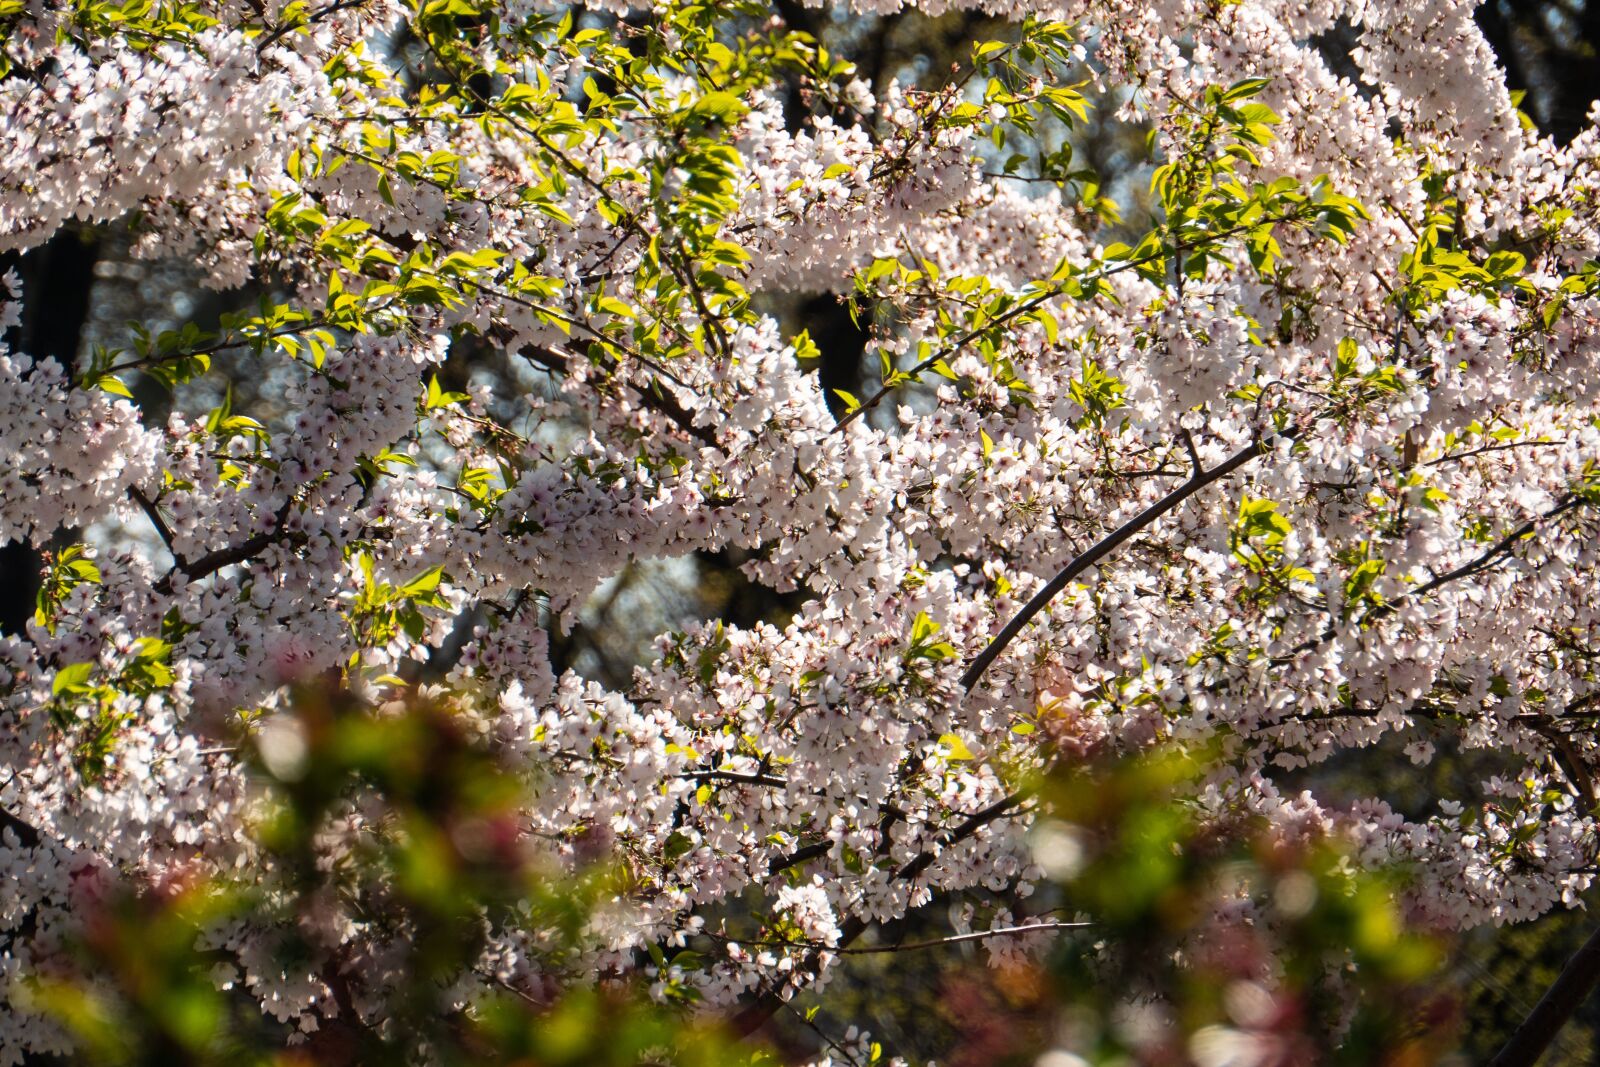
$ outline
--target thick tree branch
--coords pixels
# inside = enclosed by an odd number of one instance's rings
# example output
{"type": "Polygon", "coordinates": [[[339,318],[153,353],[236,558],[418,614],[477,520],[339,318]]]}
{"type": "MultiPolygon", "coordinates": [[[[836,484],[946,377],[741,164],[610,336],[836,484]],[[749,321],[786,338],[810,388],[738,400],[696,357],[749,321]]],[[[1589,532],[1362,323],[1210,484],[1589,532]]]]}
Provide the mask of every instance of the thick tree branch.
{"type": "MultiPolygon", "coordinates": [[[[1394,614],[1404,602],[1423,596],[1455,581],[1478,574],[1511,555],[1513,549],[1525,539],[1537,533],[1541,523],[1558,517],[1585,503],[1585,497],[1570,493],[1549,510],[1526,520],[1476,557],[1447,572],[1418,585],[1375,607],[1358,620],[1358,625],[1364,627],[1394,614]]],[[[1331,623],[1318,636],[1305,640],[1285,654],[1272,661],[1279,665],[1332,639],[1338,631],[1331,623]]]]}
{"type": "Polygon", "coordinates": [[[273,530],[251,536],[239,544],[210,552],[192,561],[184,562],[175,555],[175,565],[154,587],[157,593],[164,596],[172,594],[174,574],[181,572],[190,581],[200,580],[228,566],[253,559],[273,544],[290,537],[292,532],[285,525],[292,502],[292,497],[277,511],[273,530]]]}
{"type": "MultiPolygon", "coordinates": [[[[1508,556],[1517,543],[1536,532],[1540,523],[1558,517],[1583,503],[1583,498],[1570,494],[1549,511],[1527,520],[1478,557],[1407,592],[1404,598],[1413,598],[1425,595],[1444,585],[1464,577],[1470,576],[1488,568],[1504,556],[1508,556]]],[[[1385,614],[1390,612],[1377,609],[1385,614]]]]}
{"type": "Polygon", "coordinates": [[[789,780],[765,773],[745,773],[723,770],[707,769],[681,772],[674,777],[681,779],[704,782],[715,781],[722,781],[740,784],[766,786],[776,788],[787,788],[789,780]]]}
{"type": "MultiPolygon", "coordinates": [[[[974,660],[960,679],[961,686],[970,693],[987,669],[1033,618],[1037,615],[1072,581],[1155,521],[1204,488],[1230,475],[1263,454],[1268,443],[1257,439],[1216,467],[1206,470],[1199,465],[1197,454],[1195,470],[1188,481],[1148,507],[1074,559],[1033,597],[974,660]]],[[[1290,430],[1278,436],[1293,439],[1298,431],[1290,430]]],[[[1185,433],[1185,443],[1193,455],[1193,446],[1185,433]]]]}
{"type": "Polygon", "coordinates": [[[141,509],[149,519],[172,558],[176,567],[186,571],[188,564],[176,550],[174,536],[170,528],[154,503],[135,485],[130,485],[127,491],[128,495],[141,509]]]}
{"type": "Polygon", "coordinates": [[[842,954],[879,954],[928,949],[1042,932],[1054,932],[1091,927],[1096,924],[1089,922],[1043,921],[924,940],[886,945],[877,945],[862,947],[847,947],[834,950],[842,954]]]}
{"type": "Polygon", "coordinates": [[[1597,929],[1571,958],[1543,997],[1490,1062],[1488,1067],[1534,1067],[1563,1027],[1600,981],[1600,929],[1597,929]]]}
{"type": "Polygon", "coordinates": [[[825,855],[832,849],[832,842],[824,840],[800,848],[784,856],[773,859],[768,866],[769,875],[776,874],[782,871],[805,863],[825,855]]]}

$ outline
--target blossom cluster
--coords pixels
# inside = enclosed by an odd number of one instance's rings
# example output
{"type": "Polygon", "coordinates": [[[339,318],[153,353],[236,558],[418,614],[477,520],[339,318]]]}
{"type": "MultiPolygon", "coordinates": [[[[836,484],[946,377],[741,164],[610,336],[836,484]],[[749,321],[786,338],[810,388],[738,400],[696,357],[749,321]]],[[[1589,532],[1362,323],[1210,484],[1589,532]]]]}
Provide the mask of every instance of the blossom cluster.
{"type": "MultiPolygon", "coordinates": [[[[274,884],[249,834],[256,813],[240,737],[291,765],[290,685],[332,673],[376,711],[419,678],[527,779],[526,847],[575,872],[604,854],[624,857],[632,887],[591,916],[578,950],[551,951],[549,931],[506,921],[474,976],[525,991],[643,971],[658,991],[749,1018],[823,980],[850,939],[952,895],[1008,894],[974,925],[1010,926],[1044,874],[1028,848],[1029,775],[1092,752],[1221,739],[1229,760],[1194,802],[1264,816],[1285,835],[1343,836],[1372,864],[1411,864],[1417,913],[1456,927],[1532,918],[1587,889],[1597,860],[1600,506],[1600,133],[1558,146],[1523,127],[1469,8],[1457,0],[988,2],[1046,67],[1029,84],[1015,42],[978,50],[974,70],[1015,62],[1006,77],[873,92],[808,41],[714,5],[658,5],[637,49],[523,4],[478,3],[475,29],[422,4],[280,5],[207,0],[129,20],[35,0],[9,32],[0,105],[0,247],[35,248],[65,225],[136,217],[139,255],[195,259],[220,288],[254,282],[286,292],[204,334],[141,340],[73,366],[0,350],[0,538],[82,546],[50,557],[37,618],[0,645],[0,982],[6,1002],[60,949],[93,878],[160,879],[181,868],[274,884]],[[598,586],[631,561],[740,549],[751,581],[807,597],[786,624],[708,621],[657,636],[652,660],[619,689],[552,668],[550,645],[598,586]],[[1162,213],[1143,237],[1120,243],[1066,175],[998,176],[988,146],[1089,105],[1060,79],[1083,61],[1100,105],[1152,124],[1162,213]],[[1392,739],[1421,763],[1438,747],[1483,756],[1483,780],[1426,812],[1319,800],[1304,769],[1392,739]],[[816,345],[786,332],[760,298],[821,292],[858,302],[882,380],[838,417],[805,361],[816,345]],[[273,410],[184,410],[158,421],[124,395],[137,374],[174,389],[217,374],[225,352],[288,382],[273,410]],[[506,357],[505,389],[446,389],[449,364],[488,348],[506,357]],[[1342,18],[1359,30],[1359,85],[1332,72],[1315,39],[1342,18]],[[826,103],[797,119],[785,110],[785,77],[826,103]],[[1064,571],[1072,575],[1013,637],[1000,635],[1064,571]],[[430,51],[421,75],[394,44],[403,31],[430,51]]],[[[319,961],[277,959],[271,929],[219,928],[220,974],[306,1033],[343,1011],[381,1024],[391,930],[330,900],[323,938],[356,997],[341,1007],[319,961]]],[[[21,1009],[0,1020],[0,1064],[62,1047],[55,1024],[21,1009]]],[[[358,797],[325,838],[329,864],[359,846],[363,807],[358,797]]]]}

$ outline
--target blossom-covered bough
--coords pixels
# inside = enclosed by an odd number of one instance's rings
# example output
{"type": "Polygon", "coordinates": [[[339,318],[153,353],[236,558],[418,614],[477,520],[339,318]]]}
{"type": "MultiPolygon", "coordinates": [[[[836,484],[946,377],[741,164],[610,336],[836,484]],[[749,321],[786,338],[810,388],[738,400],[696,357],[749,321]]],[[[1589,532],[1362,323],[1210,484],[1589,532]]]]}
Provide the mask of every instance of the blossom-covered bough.
{"type": "MultiPolygon", "coordinates": [[[[1579,897],[1596,868],[1600,623],[1600,299],[1600,145],[1592,129],[1560,147],[1527,128],[1462,0],[984,3],[1014,21],[937,92],[873,88],[758,3],[664,4],[605,32],[557,7],[487,1],[0,0],[0,250],[37,248],[65,225],[132,219],[139,254],[197,262],[220,289],[255,281],[280,294],[210,330],[136,333],[69,366],[19,350],[0,353],[0,537],[54,547],[33,624],[0,643],[0,996],[12,1001],[71,933],[86,885],[196,869],[271,886],[241,734],[285,777],[301,750],[289,685],[333,677],[380,716],[428,668],[428,690],[526,777],[525,846],[575,870],[600,853],[622,856],[630,885],[589,918],[579,951],[547,952],[547,931],[502,915],[458,996],[648,974],[658,995],[712,1006],[753,1030],[873,926],[972,889],[971,929],[1013,952],[1050,925],[1012,907],[1041,876],[1027,847],[1032,773],[1100,751],[1214,741],[1228,758],[1197,796],[1203,808],[1255,812],[1287,837],[1340,836],[1368,863],[1406,865],[1414,914],[1450,928],[1526,919],[1579,897]],[[655,660],[619,692],[551,668],[548,635],[627,562],[727,548],[749,553],[748,578],[807,598],[786,627],[710,622],[658,637],[655,660]],[[1480,750],[1493,775],[1426,812],[1398,813],[1378,798],[1340,807],[1278,784],[1285,774],[1396,735],[1419,764],[1435,749],[1480,750]],[[1029,152],[1038,127],[1079,123],[1091,106],[1145,117],[1155,129],[1157,214],[1131,243],[1111,239],[1115,207],[1061,156],[1029,152]],[[869,320],[880,386],[831,399],[801,366],[816,345],[781,330],[767,296],[835,292],[869,320]],[[274,413],[221,407],[146,418],[132,394],[142,375],[183,397],[223,353],[289,382],[274,413]],[[523,396],[451,392],[438,374],[456,346],[492,347],[523,367],[523,396]],[[1355,27],[1359,85],[1330,73],[1315,40],[1335,25],[1355,27]],[[811,110],[785,116],[784,87],[798,84],[811,110]]],[[[284,962],[268,928],[219,929],[219,974],[307,1032],[342,1013],[384,1019],[388,928],[354,899],[327,900],[325,960],[284,962]]],[[[61,1047],[66,1037],[40,1014],[0,1015],[0,1062],[61,1047]]],[[[329,862],[380,832],[355,794],[321,843],[329,862]]],[[[5,324],[29,297],[10,276],[5,324]]]]}

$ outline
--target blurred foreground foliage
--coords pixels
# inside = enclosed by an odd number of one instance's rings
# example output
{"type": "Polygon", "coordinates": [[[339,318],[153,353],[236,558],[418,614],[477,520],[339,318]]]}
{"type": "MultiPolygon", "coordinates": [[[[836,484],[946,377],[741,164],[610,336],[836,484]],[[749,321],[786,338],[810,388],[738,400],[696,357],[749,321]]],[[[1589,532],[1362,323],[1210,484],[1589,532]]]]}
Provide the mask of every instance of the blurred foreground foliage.
{"type": "MultiPolygon", "coordinates": [[[[32,1009],[48,1011],[74,1034],[83,1062],[111,1065],[501,1064],[534,1067],[566,1065],[852,1063],[893,1059],[954,1065],[1042,1063],[1050,1067],[1259,1067],[1320,1064],[1410,1067],[1449,1062],[1457,1007],[1432,987],[1448,954],[1445,940],[1406,924],[1404,871],[1360,872],[1337,843],[1311,834],[1299,842],[1268,834],[1264,819],[1206,806],[1204,783],[1215,762],[1174,752],[1074,765],[1033,786],[1042,814],[1034,829],[1037,861],[1050,881],[1038,894],[1052,914],[1083,922],[1026,951],[1012,938],[993,938],[987,962],[969,939],[928,942],[909,929],[842,964],[868,960],[939,995],[938,1048],[891,1048],[828,1035],[845,1003],[808,993],[757,1042],[733,1040],[713,1014],[653,1003],[628,975],[600,989],[499,981],[482,970],[489,917],[520,913],[539,929],[558,928],[575,951],[592,910],[631,891],[625,865],[601,855],[578,878],[559,876],[527,846],[517,815],[530,783],[497,760],[491,741],[441,705],[419,698],[371,715],[338,691],[303,689],[293,707],[242,742],[239,755],[258,768],[257,858],[282,873],[269,892],[177,870],[139,887],[109,880],[86,894],[82,930],[52,977],[34,985],[32,1009]],[[242,922],[281,930],[281,960],[317,965],[339,1008],[308,1034],[274,1021],[240,983],[220,932],[242,922]],[[395,953],[383,995],[405,1027],[363,1025],[357,992],[347,987],[318,927],[331,900],[383,930],[395,953]],[[374,831],[330,865],[326,838],[352,802],[374,831]],[[486,978],[464,995],[461,976],[486,978]]],[[[560,962],[563,945],[545,946],[546,958],[560,962]]]]}
{"type": "Polygon", "coordinates": [[[225,1067],[349,1064],[535,1065],[750,1064],[766,1060],[759,1048],[735,1045],[711,1026],[649,1001],[629,987],[574,989],[539,998],[506,981],[490,983],[497,992],[463,998],[456,980],[481,969],[489,914],[522,912],[532,927],[561,930],[573,944],[596,903],[625,890],[625,873],[616,865],[598,861],[582,878],[557,878],[525,848],[517,815],[528,784],[497,761],[490,745],[447,709],[423,699],[369,715],[339,691],[301,689],[292,715],[261,729],[243,753],[260,767],[262,816],[256,830],[261,858],[285,874],[272,893],[178,872],[153,887],[111,886],[92,901],[71,969],[36,988],[37,1004],[68,1025],[88,1063],[111,1065],[213,1065],[225,1067]],[[225,951],[205,948],[234,922],[271,925],[283,932],[279,958],[289,963],[327,959],[319,914],[336,897],[343,908],[384,929],[397,957],[384,962],[393,981],[384,998],[404,1027],[367,1027],[336,964],[323,965],[320,978],[334,991],[339,1011],[308,1035],[272,1023],[255,999],[226,980],[234,973],[225,951]],[[369,827],[380,827],[340,862],[329,865],[324,839],[352,799],[361,806],[369,827]]]}
{"type": "Polygon", "coordinates": [[[1422,1065],[1440,1062],[1454,1043],[1456,1006],[1434,986],[1448,947],[1444,937],[1408,922],[1404,870],[1361,871],[1342,842],[1309,832],[1297,841],[1269,831],[1266,820],[1248,813],[1215,810],[1196,800],[1216,763],[1180,753],[1166,752],[1054,778],[1044,790],[1052,816],[1037,827],[1039,861],[1060,885],[1071,907],[1094,922],[1089,950],[1069,946],[1050,957],[1051,999],[1056,1007],[1055,1031],[1070,1054],[1095,1065],[1236,1064],[1422,1065]]]}
{"type": "Polygon", "coordinates": [[[904,1035],[927,1060],[949,1067],[1037,1064],[1042,1067],[1411,1067],[1458,1064],[1463,1005],[1446,978],[1455,938],[1412,922],[1405,870],[1360,870],[1344,843],[1309,833],[1299,841],[1273,835],[1262,817],[1210,808],[1201,798],[1217,763],[1201,754],[1164,751],[1142,756],[1063,768],[1037,788],[1043,815],[1033,829],[1036,860],[1049,878],[1033,917],[1016,919],[1019,926],[1050,915],[1087,924],[1061,934],[1045,952],[1000,951],[984,962],[983,947],[957,940],[913,958],[879,954],[896,943],[926,945],[927,929],[900,928],[865,955],[847,960],[845,987],[870,992],[842,1001],[835,986],[812,1004],[818,1021],[860,1019],[904,1035]],[[876,990],[893,1000],[922,998],[922,1027],[903,1029],[893,1021],[911,1012],[907,1003],[882,1003],[876,990]],[[919,991],[898,978],[910,967],[925,976],[919,991]]]}

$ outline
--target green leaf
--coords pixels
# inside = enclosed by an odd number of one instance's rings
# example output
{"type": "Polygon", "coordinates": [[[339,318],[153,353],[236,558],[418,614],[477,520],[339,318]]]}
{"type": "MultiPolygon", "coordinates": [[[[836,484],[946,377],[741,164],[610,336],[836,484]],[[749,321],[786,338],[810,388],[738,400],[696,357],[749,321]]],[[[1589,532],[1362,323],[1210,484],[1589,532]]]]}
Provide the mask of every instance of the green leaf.
{"type": "Polygon", "coordinates": [[[802,361],[818,359],[821,355],[820,349],[810,337],[807,331],[803,330],[794,337],[793,345],[796,358],[802,361]]]}
{"type": "Polygon", "coordinates": [[[1383,559],[1368,559],[1359,564],[1351,573],[1345,583],[1346,600],[1358,600],[1366,594],[1378,577],[1382,575],[1387,567],[1383,559]]]}
{"type": "Polygon", "coordinates": [[[470,396],[464,393],[442,391],[436,374],[429,379],[424,400],[424,410],[431,410],[447,407],[470,400],[470,396]]]}
{"type": "Polygon", "coordinates": [[[95,387],[106,392],[133,400],[133,395],[127,386],[118,378],[113,375],[107,374],[101,376],[95,380],[95,387]]]}
{"type": "Polygon", "coordinates": [[[1248,78],[1234,83],[1223,92],[1221,100],[1225,103],[1233,103],[1258,94],[1271,82],[1269,78],[1248,78]]]}
{"type": "Polygon", "coordinates": [[[970,761],[976,758],[974,753],[960,737],[952,733],[946,733],[939,738],[939,743],[946,751],[945,758],[951,762],[964,761],[970,761]]]}
{"type": "Polygon", "coordinates": [[[150,660],[165,660],[171,652],[171,645],[165,640],[154,637],[146,637],[138,640],[133,647],[133,655],[135,659],[150,660]]]}
{"type": "Polygon", "coordinates": [[[435,566],[402,587],[399,591],[402,597],[411,598],[422,597],[433,593],[438,589],[442,576],[442,566],[435,566]]]}
{"type": "Polygon", "coordinates": [[[52,682],[52,696],[59,696],[71,692],[79,691],[85,688],[96,665],[93,661],[68,665],[60,669],[52,682]]]}
{"type": "Polygon", "coordinates": [[[1526,256],[1514,251],[1500,251],[1491,255],[1485,263],[1485,269],[1491,275],[1498,279],[1516,278],[1522,274],[1527,264],[1526,256]]]}
{"type": "Polygon", "coordinates": [[[901,264],[897,258],[888,257],[877,259],[863,272],[858,276],[868,285],[884,277],[900,268],[901,264]]]}
{"type": "Polygon", "coordinates": [[[1280,542],[1293,530],[1290,524],[1278,511],[1278,504],[1270,500],[1248,497],[1242,500],[1236,530],[1245,539],[1261,538],[1271,545],[1280,542]]]}
{"type": "Polygon", "coordinates": [[[698,118],[726,123],[734,121],[743,116],[749,110],[743,100],[731,93],[719,91],[708,94],[695,102],[689,110],[690,114],[698,118]]]}
{"type": "Polygon", "coordinates": [[[1044,308],[1040,308],[1034,314],[1044,331],[1049,345],[1054,346],[1058,344],[1059,334],[1059,324],[1054,315],[1044,308]]]}
{"type": "Polygon", "coordinates": [[[1347,337],[1341,339],[1337,344],[1334,376],[1336,382],[1353,375],[1356,371],[1359,352],[1358,344],[1352,339],[1347,337]]]}

